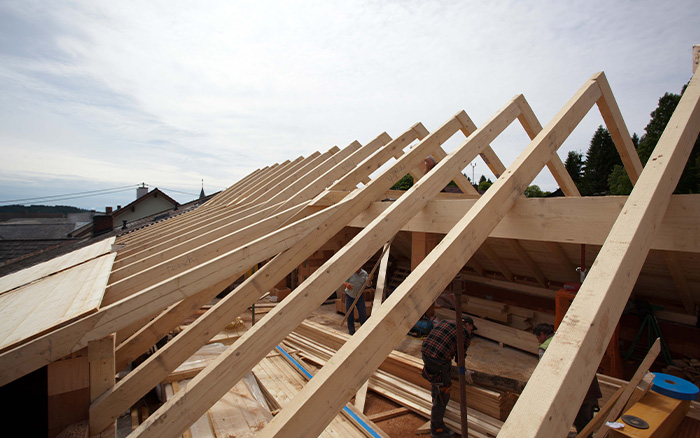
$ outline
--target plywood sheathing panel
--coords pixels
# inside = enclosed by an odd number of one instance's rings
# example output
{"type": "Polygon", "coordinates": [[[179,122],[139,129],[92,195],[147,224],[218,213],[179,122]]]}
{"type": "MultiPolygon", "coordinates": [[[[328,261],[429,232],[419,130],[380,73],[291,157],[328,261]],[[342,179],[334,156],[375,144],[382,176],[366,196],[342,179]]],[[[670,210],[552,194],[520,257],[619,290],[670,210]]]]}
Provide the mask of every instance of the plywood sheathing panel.
{"type": "Polygon", "coordinates": [[[109,253],[29,284],[0,295],[0,307],[3,311],[3,316],[0,320],[0,352],[4,352],[18,344],[28,341],[88,314],[96,312],[100,306],[115,253],[109,253]]]}
{"type": "Polygon", "coordinates": [[[0,277],[0,295],[12,290],[42,279],[83,263],[110,252],[116,238],[109,238],[53,259],[8,275],[0,277]]]}

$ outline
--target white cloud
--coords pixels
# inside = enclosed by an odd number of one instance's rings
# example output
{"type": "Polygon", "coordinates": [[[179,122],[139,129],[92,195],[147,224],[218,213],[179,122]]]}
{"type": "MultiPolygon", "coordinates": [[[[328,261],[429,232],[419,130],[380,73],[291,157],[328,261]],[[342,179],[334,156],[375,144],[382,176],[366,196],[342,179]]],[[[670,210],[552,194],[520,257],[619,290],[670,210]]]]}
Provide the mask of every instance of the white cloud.
{"type": "MultiPolygon", "coordinates": [[[[383,131],[395,136],[419,120],[432,130],[462,108],[480,125],[515,94],[524,93],[544,126],[590,75],[604,69],[631,131],[641,134],[658,99],[665,91],[678,92],[690,76],[690,48],[700,42],[699,11],[692,1],[548,2],[501,1],[488,3],[448,1],[395,2],[327,1],[283,2],[129,2],[83,1],[60,3],[42,1],[5,3],[3,14],[13,32],[0,38],[0,149],[3,153],[0,175],[76,175],[103,184],[146,183],[198,188],[201,177],[220,190],[259,167],[358,141],[367,142],[383,131]]],[[[585,151],[601,116],[591,113],[559,152],[563,158],[570,149],[585,151]]],[[[507,165],[523,150],[528,139],[513,127],[493,147],[507,165]]],[[[0,199],[13,186],[11,177],[0,184],[0,199]]],[[[541,186],[554,189],[553,179],[542,176],[541,186]]],[[[478,162],[475,174],[486,173],[486,165],[478,162]]]]}

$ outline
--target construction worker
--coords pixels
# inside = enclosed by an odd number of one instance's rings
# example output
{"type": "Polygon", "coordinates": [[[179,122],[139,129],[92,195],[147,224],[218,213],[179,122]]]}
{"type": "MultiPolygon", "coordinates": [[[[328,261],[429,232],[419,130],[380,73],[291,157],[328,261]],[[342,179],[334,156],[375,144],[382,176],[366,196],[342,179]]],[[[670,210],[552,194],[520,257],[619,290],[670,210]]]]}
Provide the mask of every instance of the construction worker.
{"type": "MultiPolygon", "coordinates": [[[[344,289],[346,309],[347,319],[347,323],[349,334],[353,335],[355,331],[354,314],[354,310],[351,308],[358,294],[368,278],[368,273],[361,267],[344,283],[345,291],[344,289]]],[[[366,304],[363,296],[357,300],[356,308],[357,308],[360,321],[360,324],[364,324],[367,318],[366,313],[366,304]]]]}
{"type": "MultiPolygon", "coordinates": [[[[598,400],[602,395],[597,377],[594,375],[593,379],[580,408],[574,421],[574,426],[579,434],[590,421],[593,417],[595,412],[599,410],[598,404],[598,400]]],[[[542,358],[555,334],[554,328],[551,324],[541,323],[534,328],[533,333],[540,344],[539,349],[539,357],[542,358]]],[[[593,437],[591,433],[587,438],[593,437]]]]}
{"type": "MultiPolygon", "coordinates": [[[[457,327],[454,321],[443,320],[435,324],[422,345],[421,352],[424,364],[422,375],[431,383],[432,406],[431,411],[431,437],[436,438],[450,437],[455,434],[444,425],[444,417],[450,397],[452,360],[457,358],[457,327]]],[[[464,353],[466,358],[466,352],[470,344],[472,333],[476,329],[472,318],[465,315],[462,319],[462,329],[464,333],[464,353]]]]}

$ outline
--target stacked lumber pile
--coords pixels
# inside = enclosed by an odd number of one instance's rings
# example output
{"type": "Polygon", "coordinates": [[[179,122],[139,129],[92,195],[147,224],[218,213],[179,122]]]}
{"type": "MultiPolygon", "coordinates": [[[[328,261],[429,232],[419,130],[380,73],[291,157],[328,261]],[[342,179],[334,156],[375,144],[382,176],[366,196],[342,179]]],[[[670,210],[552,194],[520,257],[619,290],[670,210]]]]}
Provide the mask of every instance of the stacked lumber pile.
{"type": "Polygon", "coordinates": [[[696,358],[686,356],[684,359],[674,359],[672,364],[662,369],[662,373],[670,374],[681,378],[693,383],[697,386],[700,386],[700,360],[696,358]]]}
{"type": "MultiPolygon", "coordinates": [[[[300,352],[300,356],[308,351],[303,347],[311,348],[329,354],[333,354],[351,337],[347,334],[329,330],[325,326],[309,321],[305,321],[290,334],[288,338],[300,352]]],[[[517,399],[517,395],[507,391],[494,390],[472,385],[467,385],[467,406],[498,420],[505,420],[517,399]]],[[[428,391],[428,400],[429,398],[430,385],[421,375],[423,364],[421,359],[412,356],[398,351],[393,351],[380,366],[379,370],[389,375],[418,388],[428,391]]],[[[456,381],[452,386],[451,400],[459,401],[459,387],[456,381]]],[[[318,354],[322,359],[327,360],[322,354],[318,354]]]]}
{"type": "MultiPolygon", "coordinates": [[[[430,415],[432,403],[430,390],[394,375],[380,368],[374,372],[369,382],[369,389],[395,402],[428,419],[430,415]]],[[[322,366],[336,353],[336,349],[325,345],[321,342],[302,335],[295,330],[285,339],[284,343],[298,350],[298,354],[301,358],[317,365],[322,366]]],[[[470,436],[477,438],[495,437],[498,433],[503,422],[471,407],[468,413],[468,420],[470,436]]],[[[445,418],[446,425],[454,430],[460,430],[460,415],[458,402],[453,397],[449,402],[445,418]]],[[[469,390],[467,396],[468,402],[472,401],[469,390]]],[[[336,338],[330,342],[337,342],[336,338]]]]}
{"type": "MultiPolygon", "coordinates": [[[[478,336],[493,340],[501,344],[511,346],[530,353],[537,354],[539,345],[535,336],[529,331],[521,330],[488,320],[473,316],[474,323],[479,329],[474,333],[478,336]]],[[[455,314],[453,310],[441,308],[435,310],[435,314],[438,318],[454,320],[455,314]]]]}
{"type": "Polygon", "coordinates": [[[499,322],[519,330],[530,331],[538,324],[542,322],[554,324],[555,316],[547,313],[485,299],[463,295],[462,298],[462,307],[466,313],[490,320],[499,322]]]}

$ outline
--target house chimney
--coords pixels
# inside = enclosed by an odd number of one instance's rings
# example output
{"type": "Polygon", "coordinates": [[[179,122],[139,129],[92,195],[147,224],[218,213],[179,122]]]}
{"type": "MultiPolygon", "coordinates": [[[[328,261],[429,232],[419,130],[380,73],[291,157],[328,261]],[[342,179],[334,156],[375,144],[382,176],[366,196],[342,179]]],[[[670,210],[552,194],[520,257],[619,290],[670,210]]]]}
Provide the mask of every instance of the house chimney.
{"type": "Polygon", "coordinates": [[[141,187],[137,187],[137,199],[147,194],[149,190],[148,189],[143,182],[141,187]]]}
{"type": "Polygon", "coordinates": [[[117,205],[117,210],[121,209],[121,205],[117,205]]]}
{"type": "Polygon", "coordinates": [[[112,213],[112,208],[111,206],[107,206],[105,209],[105,214],[107,215],[111,215],[112,213]]]}
{"type": "Polygon", "coordinates": [[[93,218],[93,227],[92,232],[93,236],[95,236],[112,230],[113,226],[113,217],[110,215],[95,215],[93,218]]]}

